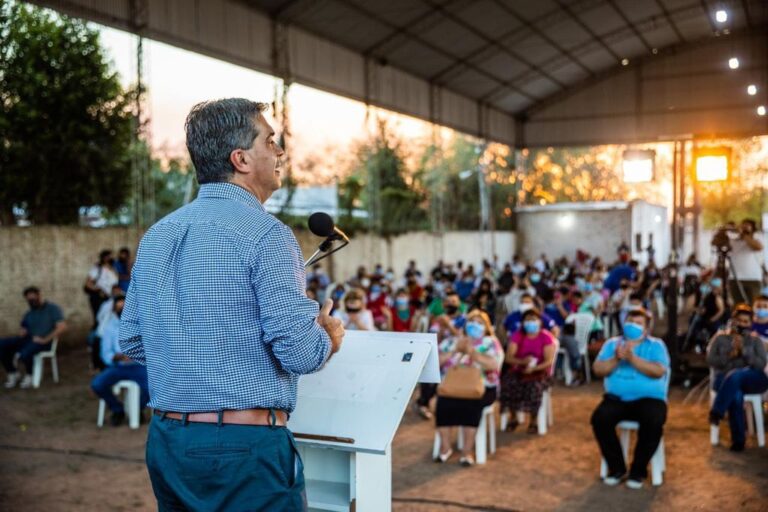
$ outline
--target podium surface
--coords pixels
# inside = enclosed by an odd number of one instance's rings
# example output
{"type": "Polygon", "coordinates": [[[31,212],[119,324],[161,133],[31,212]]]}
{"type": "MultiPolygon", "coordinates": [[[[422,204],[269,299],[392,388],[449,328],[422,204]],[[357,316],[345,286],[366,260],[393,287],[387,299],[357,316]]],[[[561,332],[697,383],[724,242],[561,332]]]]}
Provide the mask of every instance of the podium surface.
{"type": "Polygon", "coordinates": [[[344,510],[386,511],[391,509],[391,442],[435,343],[426,335],[351,331],[346,333],[341,349],[320,372],[300,377],[297,405],[287,425],[293,433],[303,461],[309,510],[344,510]]]}

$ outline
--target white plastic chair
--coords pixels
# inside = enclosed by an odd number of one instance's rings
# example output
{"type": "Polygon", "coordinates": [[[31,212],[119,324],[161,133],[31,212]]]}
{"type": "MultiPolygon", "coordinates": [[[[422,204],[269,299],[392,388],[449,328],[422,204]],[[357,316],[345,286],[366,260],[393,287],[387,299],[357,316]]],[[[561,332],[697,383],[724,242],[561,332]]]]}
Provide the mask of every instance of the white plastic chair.
{"type": "Polygon", "coordinates": [[[33,359],[32,382],[35,389],[39,388],[41,383],[44,369],[44,359],[50,359],[53,379],[55,383],[59,383],[59,375],[56,355],[58,340],[56,338],[52,340],[51,348],[47,351],[37,353],[33,359]]]}
{"type": "MultiPolygon", "coordinates": [[[[496,443],[495,420],[494,403],[483,409],[480,423],[476,431],[475,440],[475,462],[478,464],[485,464],[487,460],[487,453],[494,454],[496,450],[496,443]]],[[[437,458],[440,452],[440,435],[436,430],[433,446],[432,459],[437,458]]],[[[462,450],[464,442],[463,435],[463,428],[458,426],[457,445],[458,450],[462,450]]]]}
{"type": "MultiPolygon", "coordinates": [[[[744,394],[744,402],[746,417],[747,430],[748,435],[756,435],[759,447],[765,447],[765,438],[764,419],[762,405],[762,395],[758,394],[744,394]]],[[[719,443],[719,426],[710,425],[710,441],[712,446],[717,446],[719,443]]],[[[710,389],[710,408],[716,397],[716,392],[710,389]]]]}
{"type": "MultiPolygon", "coordinates": [[[[122,390],[126,391],[124,403],[125,411],[129,421],[129,425],[131,429],[138,429],[140,424],[140,413],[141,407],[140,400],[141,390],[139,385],[135,381],[125,380],[120,380],[112,388],[113,394],[119,396],[122,390]]],[[[100,399],[97,420],[97,425],[100,429],[103,426],[105,414],[106,404],[104,400],[100,399]]]]}
{"type": "MultiPolygon", "coordinates": [[[[664,442],[663,436],[651,460],[651,480],[653,486],[660,486],[663,482],[663,474],[666,469],[666,464],[664,442]]],[[[616,426],[620,431],[620,439],[625,462],[629,456],[630,432],[639,430],[639,423],[632,421],[622,421],[616,426]]],[[[607,464],[604,458],[601,458],[600,478],[605,478],[607,475],[607,464]]]]}
{"type": "MultiPolygon", "coordinates": [[[[566,322],[575,324],[575,338],[578,344],[579,352],[584,362],[585,376],[587,383],[591,382],[591,372],[589,358],[587,353],[587,349],[589,338],[595,318],[591,313],[573,313],[566,320],[566,322]]],[[[573,376],[570,363],[570,359],[567,352],[564,348],[559,348],[558,353],[564,355],[563,370],[566,385],[570,385],[573,380],[573,376]]]]}

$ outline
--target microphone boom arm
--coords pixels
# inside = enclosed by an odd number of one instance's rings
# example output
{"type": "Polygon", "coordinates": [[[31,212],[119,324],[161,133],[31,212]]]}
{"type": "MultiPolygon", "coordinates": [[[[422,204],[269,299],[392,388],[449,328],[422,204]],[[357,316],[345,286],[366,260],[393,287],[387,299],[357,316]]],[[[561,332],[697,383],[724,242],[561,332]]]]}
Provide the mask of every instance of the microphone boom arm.
{"type": "Polygon", "coordinates": [[[320,246],[313,254],[305,263],[305,269],[312,265],[318,262],[332,254],[340,250],[350,243],[348,239],[342,239],[342,244],[332,250],[328,251],[328,250],[332,244],[333,240],[329,238],[323,242],[320,246]]]}

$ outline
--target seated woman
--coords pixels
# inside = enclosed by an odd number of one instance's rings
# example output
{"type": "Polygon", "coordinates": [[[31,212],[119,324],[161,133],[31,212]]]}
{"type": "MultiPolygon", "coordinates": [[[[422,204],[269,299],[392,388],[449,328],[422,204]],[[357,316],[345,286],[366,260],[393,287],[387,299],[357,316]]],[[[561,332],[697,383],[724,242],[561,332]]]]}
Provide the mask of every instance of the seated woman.
{"type": "Polygon", "coordinates": [[[474,465],[474,442],[476,430],[480,423],[483,409],[496,400],[499,381],[499,373],[503,358],[503,350],[499,341],[493,334],[493,329],[488,315],[481,310],[473,310],[467,316],[464,332],[457,336],[445,338],[439,345],[441,371],[444,376],[452,368],[458,366],[474,366],[480,370],[485,388],[485,393],[481,398],[475,399],[452,398],[438,395],[436,410],[436,424],[440,437],[440,453],[434,462],[446,462],[452,455],[451,443],[453,427],[463,426],[463,446],[462,455],[459,462],[463,467],[474,465]]]}
{"type": "Polygon", "coordinates": [[[382,310],[386,318],[386,330],[398,332],[411,332],[416,330],[417,310],[410,298],[406,289],[400,288],[396,292],[393,306],[387,307],[382,310]]]}
{"type": "Polygon", "coordinates": [[[350,330],[375,330],[373,315],[370,310],[366,308],[366,299],[365,292],[361,289],[357,288],[353,288],[343,296],[343,308],[335,310],[332,316],[341,320],[345,329],[350,330]]]}
{"type": "Polygon", "coordinates": [[[502,409],[506,407],[514,415],[508,426],[508,430],[512,431],[517,428],[518,422],[514,413],[520,411],[529,413],[530,417],[528,433],[538,433],[537,417],[543,394],[549,385],[552,367],[557,351],[557,342],[550,332],[541,328],[541,313],[536,308],[525,311],[523,315],[523,329],[512,334],[507,347],[506,360],[510,367],[503,377],[501,385],[501,403],[502,409]]]}

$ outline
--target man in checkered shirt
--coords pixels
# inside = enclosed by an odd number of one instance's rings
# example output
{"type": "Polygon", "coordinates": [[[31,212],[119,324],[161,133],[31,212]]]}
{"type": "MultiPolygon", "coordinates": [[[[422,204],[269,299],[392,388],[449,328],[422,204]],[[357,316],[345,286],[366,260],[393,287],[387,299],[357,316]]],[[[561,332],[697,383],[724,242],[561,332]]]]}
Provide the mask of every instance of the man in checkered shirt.
{"type": "Polygon", "coordinates": [[[264,210],[263,204],[280,185],[280,157],[284,154],[262,113],[267,105],[243,99],[226,99],[196,104],[185,124],[187,145],[201,187],[197,199],[162,219],[148,230],[139,246],[120,326],[120,344],[123,354],[147,367],[150,396],[149,406],[154,410],[147,441],[147,466],[160,510],[305,510],[304,471],[291,434],[284,425],[295,407],[298,376],[319,370],[340,347],[344,331],[340,321],[330,317],[330,299],[318,313],[318,304],[306,297],[302,253],[290,229],[264,210]]]}

